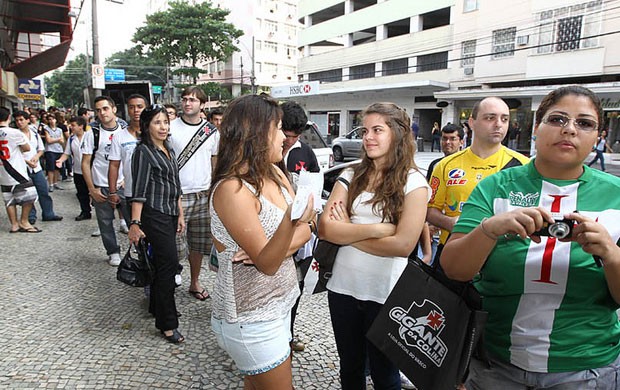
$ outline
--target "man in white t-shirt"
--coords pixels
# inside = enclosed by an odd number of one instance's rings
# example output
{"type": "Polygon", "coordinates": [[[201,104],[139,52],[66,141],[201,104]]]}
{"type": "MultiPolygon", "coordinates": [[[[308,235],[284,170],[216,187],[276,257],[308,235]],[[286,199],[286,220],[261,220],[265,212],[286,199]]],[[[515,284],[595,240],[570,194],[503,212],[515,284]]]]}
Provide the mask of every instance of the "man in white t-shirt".
{"type": "Polygon", "coordinates": [[[129,204],[132,194],[132,157],[134,150],[138,144],[140,132],[140,115],[147,105],[147,101],[145,97],[139,94],[132,94],[127,99],[127,109],[130,122],[128,127],[115,134],[112,140],[111,149],[109,156],[109,169],[108,173],[109,193],[108,201],[114,204],[125,205],[121,209],[124,219],[127,225],[130,223],[131,215],[131,210],[129,204]],[[118,190],[116,185],[121,167],[124,180],[124,194],[118,194],[118,190]],[[123,203],[120,195],[124,195],[125,200],[123,203]]]}
{"type": "MultiPolygon", "coordinates": [[[[95,99],[95,109],[98,121],[91,123],[91,131],[85,132],[82,147],[82,173],[92,199],[103,244],[109,257],[109,265],[114,266],[120,265],[120,247],[117,241],[113,223],[115,205],[108,202],[109,186],[108,181],[109,155],[111,148],[111,143],[114,135],[119,133],[125,127],[116,118],[116,105],[113,99],[107,96],[100,96],[95,99]]],[[[122,172],[120,172],[118,180],[122,182],[122,172]]]]}
{"type": "Polygon", "coordinates": [[[0,106],[0,186],[11,226],[10,233],[24,232],[25,233],[39,233],[41,230],[31,225],[28,220],[28,215],[37,197],[34,185],[28,176],[26,163],[23,154],[31,149],[29,143],[20,130],[8,127],[10,113],[8,109],[0,106]],[[16,206],[18,205],[22,206],[22,213],[18,222],[16,206]]]}
{"type": "MultiPolygon", "coordinates": [[[[60,221],[64,218],[55,214],[53,207],[53,201],[48,191],[48,183],[41,167],[40,160],[44,152],[44,146],[41,138],[34,128],[31,126],[28,113],[24,111],[16,111],[12,114],[17,127],[28,141],[31,150],[23,154],[27,165],[28,174],[36,189],[39,203],[41,207],[43,221],[60,221]]],[[[29,214],[29,220],[31,224],[34,224],[37,218],[36,209],[33,204],[32,209],[29,214]]]]}
{"type": "Polygon", "coordinates": [[[177,244],[180,260],[188,256],[190,267],[190,282],[189,291],[196,299],[203,300],[209,298],[209,294],[201,285],[199,279],[203,255],[209,255],[212,243],[210,225],[208,194],[211,183],[211,173],[217,157],[217,149],[219,141],[219,132],[215,131],[202,143],[188,159],[184,159],[183,152],[189,144],[194,144],[201,133],[209,130],[200,114],[207,100],[205,93],[198,86],[188,86],[182,92],[182,105],[183,115],[172,122],[170,128],[170,141],[177,157],[180,162],[187,161],[180,169],[180,180],[183,194],[182,203],[186,226],[184,234],[177,236],[177,244]]]}

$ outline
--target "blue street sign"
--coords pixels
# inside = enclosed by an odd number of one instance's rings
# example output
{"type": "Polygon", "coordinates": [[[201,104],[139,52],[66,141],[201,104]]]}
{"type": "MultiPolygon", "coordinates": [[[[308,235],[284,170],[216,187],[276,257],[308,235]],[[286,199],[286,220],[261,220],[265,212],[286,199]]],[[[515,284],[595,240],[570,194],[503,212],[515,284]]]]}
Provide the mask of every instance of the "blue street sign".
{"type": "Polygon", "coordinates": [[[32,79],[18,79],[18,93],[23,94],[41,94],[41,81],[32,79]]]}
{"type": "Polygon", "coordinates": [[[152,92],[155,94],[162,94],[162,86],[153,85],[152,88],[152,92]]]}
{"type": "Polygon", "coordinates": [[[104,71],[104,78],[106,82],[123,81],[125,81],[125,70],[123,69],[105,68],[104,71]]]}

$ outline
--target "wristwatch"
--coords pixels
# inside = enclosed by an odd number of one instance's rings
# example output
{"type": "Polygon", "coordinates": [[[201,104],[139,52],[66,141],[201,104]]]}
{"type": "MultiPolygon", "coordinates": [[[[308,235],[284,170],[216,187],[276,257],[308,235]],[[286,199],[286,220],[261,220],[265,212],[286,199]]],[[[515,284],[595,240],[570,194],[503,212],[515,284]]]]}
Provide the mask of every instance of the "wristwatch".
{"type": "Polygon", "coordinates": [[[138,227],[142,227],[141,221],[139,220],[131,220],[129,224],[129,226],[133,225],[137,225],[138,227]]]}

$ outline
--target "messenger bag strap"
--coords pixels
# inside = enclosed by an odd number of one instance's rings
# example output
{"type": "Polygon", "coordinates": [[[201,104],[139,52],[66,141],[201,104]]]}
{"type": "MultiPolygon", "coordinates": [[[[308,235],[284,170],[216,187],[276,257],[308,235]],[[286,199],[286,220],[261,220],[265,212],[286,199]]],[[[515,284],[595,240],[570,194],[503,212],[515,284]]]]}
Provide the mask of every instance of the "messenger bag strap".
{"type": "Polygon", "coordinates": [[[217,129],[214,125],[207,121],[204,122],[198,129],[190,141],[179,155],[177,159],[180,171],[184,166],[199,148],[201,146],[207,141],[207,139],[217,131],[217,129]]]}

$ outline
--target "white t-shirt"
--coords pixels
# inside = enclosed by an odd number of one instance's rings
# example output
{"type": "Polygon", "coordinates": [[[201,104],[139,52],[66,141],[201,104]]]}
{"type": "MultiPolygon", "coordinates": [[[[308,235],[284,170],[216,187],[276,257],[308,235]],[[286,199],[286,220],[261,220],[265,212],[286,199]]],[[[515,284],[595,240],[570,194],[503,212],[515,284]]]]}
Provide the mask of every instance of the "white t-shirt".
{"type": "Polygon", "coordinates": [[[64,154],[72,156],[73,160],[73,173],[83,175],[81,166],[82,158],[82,146],[85,132],[80,140],[77,135],[73,135],[69,138],[69,142],[65,146],[64,154]]]}
{"type": "MultiPolygon", "coordinates": [[[[92,155],[94,147],[94,132],[98,127],[100,130],[99,143],[99,147],[95,154],[91,170],[93,184],[97,187],[109,187],[108,182],[109,154],[110,154],[112,138],[118,132],[124,128],[119,121],[114,129],[106,129],[97,122],[93,122],[91,125],[91,131],[85,132],[82,145],[82,155],[92,155]]],[[[120,170],[118,180],[120,185],[123,179],[122,170],[120,170]]]]}
{"type": "MultiPolygon", "coordinates": [[[[217,131],[206,140],[187,162],[180,171],[180,180],[183,194],[194,193],[210,189],[211,177],[212,170],[211,157],[217,155],[220,133],[217,131]]],[[[196,132],[205,121],[204,120],[197,124],[189,124],[180,117],[171,122],[170,129],[170,141],[177,157],[179,157],[196,132]]]]}
{"type": "Polygon", "coordinates": [[[112,140],[110,153],[109,156],[109,160],[114,161],[121,161],[121,167],[124,178],[124,193],[126,197],[132,197],[132,175],[131,171],[132,167],[132,157],[134,150],[138,144],[138,139],[131,134],[126,128],[115,134],[112,140]]]}
{"type": "MultiPolygon", "coordinates": [[[[41,138],[36,131],[29,126],[29,138],[23,133],[30,146],[30,151],[23,153],[25,160],[30,160],[40,151],[44,151],[45,149],[43,142],[41,138]]],[[[34,169],[27,165],[28,172],[36,173],[42,170],[39,160],[37,158],[37,163],[34,169]]]]}
{"type": "Polygon", "coordinates": [[[11,186],[19,184],[21,183],[16,180],[9,173],[4,165],[5,161],[11,166],[17,175],[21,175],[24,179],[29,179],[27,171],[27,165],[21,150],[20,146],[28,143],[28,141],[20,130],[8,127],[0,127],[0,148],[2,157],[0,160],[2,167],[0,170],[0,185],[11,186]]]}
{"type": "MultiPolygon", "coordinates": [[[[339,249],[333,269],[333,273],[326,287],[331,291],[351,296],[359,300],[368,300],[383,304],[405,268],[408,261],[406,257],[388,257],[376,256],[347,245],[343,245],[339,249]]],[[[372,205],[366,202],[371,199],[373,194],[368,192],[363,192],[352,202],[355,213],[351,218],[351,223],[363,224],[382,223],[382,218],[373,212],[372,205]]],[[[410,170],[405,190],[405,194],[422,187],[428,188],[428,201],[431,195],[431,190],[424,176],[416,170],[410,170]]],[[[353,175],[353,169],[347,169],[340,175],[350,182],[353,175]]]]}
{"type": "MultiPolygon", "coordinates": [[[[48,134],[49,134],[51,138],[62,138],[63,136],[62,130],[58,126],[54,129],[50,128],[49,126],[45,126],[44,131],[48,134]]],[[[47,143],[45,147],[45,151],[49,152],[62,153],[63,151],[63,147],[61,143],[52,143],[54,144],[47,143]]]]}

